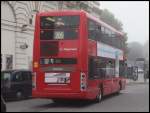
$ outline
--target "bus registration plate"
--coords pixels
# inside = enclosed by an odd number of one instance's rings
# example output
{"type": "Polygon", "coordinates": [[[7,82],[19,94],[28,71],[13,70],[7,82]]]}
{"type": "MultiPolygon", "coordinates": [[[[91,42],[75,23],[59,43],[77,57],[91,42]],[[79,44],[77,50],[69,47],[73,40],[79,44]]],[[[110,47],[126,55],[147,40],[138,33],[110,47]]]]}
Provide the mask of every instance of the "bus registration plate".
{"type": "Polygon", "coordinates": [[[70,83],[70,73],[45,73],[45,83],[61,83],[65,84],[66,83],[70,83]]]}

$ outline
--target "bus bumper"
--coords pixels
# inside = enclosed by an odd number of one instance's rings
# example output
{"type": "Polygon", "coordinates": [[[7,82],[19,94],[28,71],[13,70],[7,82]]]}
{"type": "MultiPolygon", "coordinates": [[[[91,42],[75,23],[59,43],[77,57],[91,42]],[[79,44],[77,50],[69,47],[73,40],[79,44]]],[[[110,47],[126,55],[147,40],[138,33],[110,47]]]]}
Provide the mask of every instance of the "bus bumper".
{"type": "Polygon", "coordinates": [[[42,98],[57,99],[80,99],[84,100],[89,99],[90,100],[94,98],[87,95],[89,94],[86,92],[72,93],[49,93],[45,92],[47,93],[41,92],[32,92],[32,97],[35,98],[42,98]]]}

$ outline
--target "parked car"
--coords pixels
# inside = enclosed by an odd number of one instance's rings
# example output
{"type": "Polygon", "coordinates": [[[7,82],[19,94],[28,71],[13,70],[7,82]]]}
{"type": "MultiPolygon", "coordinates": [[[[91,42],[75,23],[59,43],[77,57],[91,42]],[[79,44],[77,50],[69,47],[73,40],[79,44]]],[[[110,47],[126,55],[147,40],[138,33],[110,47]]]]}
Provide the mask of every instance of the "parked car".
{"type": "Polygon", "coordinates": [[[12,98],[21,99],[31,96],[32,92],[32,72],[28,70],[5,70],[7,71],[2,71],[1,74],[1,87],[2,95],[3,95],[5,99],[12,98]]]}
{"type": "Polygon", "coordinates": [[[1,112],[6,112],[6,105],[4,100],[1,94],[1,112]]]}

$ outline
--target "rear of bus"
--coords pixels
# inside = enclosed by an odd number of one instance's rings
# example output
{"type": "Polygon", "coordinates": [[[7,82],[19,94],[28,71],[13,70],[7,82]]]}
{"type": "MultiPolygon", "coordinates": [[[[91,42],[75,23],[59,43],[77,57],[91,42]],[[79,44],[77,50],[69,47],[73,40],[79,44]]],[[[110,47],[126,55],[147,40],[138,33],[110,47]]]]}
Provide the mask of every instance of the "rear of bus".
{"type": "Polygon", "coordinates": [[[85,13],[81,11],[63,11],[59,12],[53,12],[41,13],[37,14],[36,18],[35,31],[34,41],[33,60],[33,97],[42,98],[47,98],[56,99],[60,98],[81,99],[86,98],[86,93],[87,65],[87,43],[86,34],[84,22],[86,21],[85,17],[85,13]]]}

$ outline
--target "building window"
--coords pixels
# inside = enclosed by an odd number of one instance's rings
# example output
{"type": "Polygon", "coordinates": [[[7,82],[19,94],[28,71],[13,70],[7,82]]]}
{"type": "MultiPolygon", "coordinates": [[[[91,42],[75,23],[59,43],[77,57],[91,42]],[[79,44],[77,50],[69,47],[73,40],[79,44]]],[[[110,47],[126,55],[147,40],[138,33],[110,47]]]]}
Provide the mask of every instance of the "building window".
{"type": "Polygon", "coordinates": [[[6,55],[6,69],[12,69],[13,67],[13,56],[11,55],[6,55]]]}
{"type": "Polygon", "coordinates": [[[29,19],[29,24],[32,25],[32,18],[29,19]]]}

